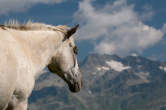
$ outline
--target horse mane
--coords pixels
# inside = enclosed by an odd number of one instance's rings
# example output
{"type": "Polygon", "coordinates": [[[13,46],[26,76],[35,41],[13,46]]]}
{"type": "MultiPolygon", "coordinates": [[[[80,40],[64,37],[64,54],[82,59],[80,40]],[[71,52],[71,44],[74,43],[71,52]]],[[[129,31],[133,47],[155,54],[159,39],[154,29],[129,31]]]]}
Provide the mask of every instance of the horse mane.
{"type": "Polygon", "coordinates": [[[60,31],[66,33],[66,32],[69,27],[65,25],[61,25],[55,26],[42,23],[29,21],[23,24],[18,23],[18,21],[13,20],[9,20],[8,22],[3,25],[0,25],[0,28],[4,30],[10,29],[19,30],[27,31],[30,30],[38,30],[53,31],[60,31]]]}

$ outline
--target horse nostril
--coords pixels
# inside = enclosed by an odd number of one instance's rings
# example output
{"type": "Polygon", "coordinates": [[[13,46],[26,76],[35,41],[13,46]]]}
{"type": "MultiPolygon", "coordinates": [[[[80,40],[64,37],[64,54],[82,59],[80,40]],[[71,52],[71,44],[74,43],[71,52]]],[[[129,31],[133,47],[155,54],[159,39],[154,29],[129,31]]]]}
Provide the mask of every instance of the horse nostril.
{"type": "Polygon", "coordinates": [[[81,89],[83,85],[83,81],[81,79],[81,81],[76,83],[76,89],[80,90],[81,89]]]}
{"type": "Polygon", "coordinates": [[[76,91],[80,90],[80,86],[79,83],[76,83],[75,86],[76,91]]]}

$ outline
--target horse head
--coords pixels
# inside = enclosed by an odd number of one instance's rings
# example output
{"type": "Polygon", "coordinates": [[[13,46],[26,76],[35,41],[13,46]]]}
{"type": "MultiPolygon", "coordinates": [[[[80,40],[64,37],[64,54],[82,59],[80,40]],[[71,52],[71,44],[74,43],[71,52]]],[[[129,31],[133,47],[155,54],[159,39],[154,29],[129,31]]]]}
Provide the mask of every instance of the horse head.
{"type": "Polygon", "coordinates": [[[78,25],[68,30],[64,35],[64,39],[62,45],[57,48],[48,66],[49,71],[50,71],[57,74],[59,76],[68,84],[70,91],[75,92],[79,92],[82,87],[82,75],[78,65],[77,58],[77,54],[78,52],[77,47],[74,42],[74,38],[72,37],[73,35],[76,31],[79,25],[78,25]]]}

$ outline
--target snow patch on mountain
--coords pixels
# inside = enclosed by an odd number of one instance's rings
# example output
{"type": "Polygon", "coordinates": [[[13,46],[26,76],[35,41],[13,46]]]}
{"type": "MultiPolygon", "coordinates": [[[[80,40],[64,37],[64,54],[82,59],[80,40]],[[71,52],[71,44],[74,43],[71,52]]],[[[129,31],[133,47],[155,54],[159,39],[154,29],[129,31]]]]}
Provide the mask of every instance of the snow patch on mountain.
{"type": "Polygon", "coordinates": [[[125,70],[130,69],[130,66],[126,66],[124,65],[120,62],[113,60],[109,60],[111,61],[106,61],[106,64],[114,70],[118,72],[121,72],[125,70]]]}
{"type": "Polygon", "coordinates": [[[140,73],[135,73],[135,75],[139,77],[141,79],[146,83],[148,83],[150,81],[146,78],[149,76],[149,72],[138,72],[140,73]]]}
{"type": "Polygon", "coordinates": [[[97,74],[101,76],[104,75],[105,72],[109,70],[110,70],[110,68],[106,66],[100,66],[96,67],[96,68],[98,72],[91,73],[94,75],[97,74]]]}
{"type": "Polygon", "coordinates": [[[95,68],[99,71],[107,71],[111,68],[108,67],[103,66],[95,68]]]}
{"type": "Polygon", "coordinates": [[[162,71],[163,69],[166,73],[166,67],[162,66],[159,67],[162,71]]]}
{"type": "Polygon", "coordinates": [[[134,75],[135,75],[139,78],[135,79],[131,79],[126,82],[128,86],[139,85],[140,84],[149,83],[150,81],[148,78],[150,74],[149,72],[135,72],[134,75]]]}
{"type": "Polygon", "coordinates": [[[135,53],[132,53],[131,56],[135,57],[139,56],[135,53]]]}

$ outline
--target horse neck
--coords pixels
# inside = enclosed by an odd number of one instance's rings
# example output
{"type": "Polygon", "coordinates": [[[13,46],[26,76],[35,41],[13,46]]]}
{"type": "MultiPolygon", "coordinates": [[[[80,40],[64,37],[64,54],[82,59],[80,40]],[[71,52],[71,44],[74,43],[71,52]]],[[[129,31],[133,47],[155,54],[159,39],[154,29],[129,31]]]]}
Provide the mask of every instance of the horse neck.
{"type": "Polygon", "coordinates": [[[56,31],[31,31],[23,32],[19,31],[21,32],[16,33],[18,37],[16,39],[25,47],[23,48],[25,52],[31,61],[34,69],[35,74],[34,72],[35,77],[40,76],[38,75],[42,74],[42,70],[46,67],[51,59],[52,56],[58,46],[61,45],[63,39],[63,35],[62,32],[56,31]]]}

